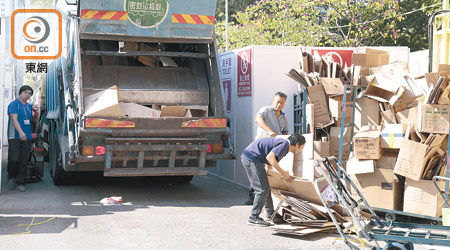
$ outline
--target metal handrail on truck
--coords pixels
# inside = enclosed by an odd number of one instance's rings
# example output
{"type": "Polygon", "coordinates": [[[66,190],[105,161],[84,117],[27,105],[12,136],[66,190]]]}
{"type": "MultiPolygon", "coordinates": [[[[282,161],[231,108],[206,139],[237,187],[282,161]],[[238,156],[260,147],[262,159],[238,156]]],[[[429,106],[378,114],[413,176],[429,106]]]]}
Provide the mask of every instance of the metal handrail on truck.
{"type": "Polygon", "coordinates": [[[359,238],[360,236],[375,244],[373,249],[380,250],[396,249],[407,250],[413,250],[413,244],[420,244],[444,246],[450,246],[450,240],[450,226],[426,225],[410,223],[399,223],[383,220],[374,212],[357,187],[351,180],[342,166],[335,157],[329,157],[320,159],[315,161],[317,168],[323,176],[314,182],[314,186],[319,197],[322,202],[345,243],[352,249],[359,249],[361,248],[351,242],[350,235],[347,235],[340,226],[332,212],[331,207],[338,204],[344,209],[350,219],[351,224],[349,228],[354,228],[359,238]],[[326,181],[333,191],[335,195],[334,199],[330,201],[325,199],[320,190],[319,183],[326,181]],[[357,201],[351,194],[347,184],[351,186],[353,191],[358,195],[357,201]],[[362,204],[368,209],[369,214],[362,212],[362,204]],[[340,172],[342,176],[337,173],[340,172]],[[385,245],[382,245],[384,241],[385,245]]]}

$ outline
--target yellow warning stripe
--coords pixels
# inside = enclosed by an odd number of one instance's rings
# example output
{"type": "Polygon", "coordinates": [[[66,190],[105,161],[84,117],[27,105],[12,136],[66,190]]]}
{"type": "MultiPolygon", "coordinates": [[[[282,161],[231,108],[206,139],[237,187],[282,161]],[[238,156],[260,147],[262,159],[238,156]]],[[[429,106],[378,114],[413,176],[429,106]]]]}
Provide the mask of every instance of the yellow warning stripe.
{"type": "Polygon", "coordinates": [[[183,14],[180,15],[184,18],[186,22],[192,24],[196,24],[196,22],[192,19],[191,15],[183,14]]]}

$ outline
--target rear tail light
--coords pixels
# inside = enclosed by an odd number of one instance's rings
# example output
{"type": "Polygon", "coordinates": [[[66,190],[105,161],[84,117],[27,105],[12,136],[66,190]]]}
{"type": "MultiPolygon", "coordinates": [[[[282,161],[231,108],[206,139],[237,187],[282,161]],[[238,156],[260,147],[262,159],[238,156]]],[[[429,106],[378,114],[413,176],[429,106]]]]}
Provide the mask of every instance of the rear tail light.
{"type": "Polygon", "coordinates": [[[104,146],[96,146],[95,149],[95,155],[99,156],[104,155],[105,155],[106,151],[106,147],[104,146]]]}
{"type": "Polygon", "coordinates": [[[213,153],[223,153],[223,144],[221,143],[217,143],[219,144],[213,144],[213,153]]]}
{"type": "Polygon", "coordinates": [[[211,144],[207,144],[207,153],[212,153],[213,151],[213,145],[211,144]]]}
{"type": "Polygon", "coordinates": [[[83,146],[82,153],[83,156],[90,156],[94,155],[94,146],[83,146]]]}

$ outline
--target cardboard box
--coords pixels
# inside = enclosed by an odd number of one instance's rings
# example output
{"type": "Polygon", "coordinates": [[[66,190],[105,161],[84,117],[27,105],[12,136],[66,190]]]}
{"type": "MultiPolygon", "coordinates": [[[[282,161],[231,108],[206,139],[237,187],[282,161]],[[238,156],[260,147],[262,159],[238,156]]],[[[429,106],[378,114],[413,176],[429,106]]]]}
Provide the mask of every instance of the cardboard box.
{"type": "Polygon", "coordinates": [[[347,162],[346,166],[346,170],[347,174],[356,174],[373,173],[376,166],[376,164],[375,160],[360,160],[356,158],[352,155],[347,162]]]}
{"type": "Polygon", "coordinates": [[[389,64],[389,53],[385,54],[359,53],[353,53],[352,56],[352,63],[359,66],[364,67],[375,67],[384,65],[389,64]]]}
{"type": "Polygon", "coordinates": [[[330,155],[330,142],[328,142],[314,141],[314,159],[319,159],[323,157],[329,157],[330,155]]]}
{"type": "MultiPolygon", "coordinates": [[[[442,197],[439,194],[434,184],[431,180],[414,181],[407,178],[405,184],[404,198],[404,202],[403,211],[418,214],[436,217],[440,217],[442,215],[443,201],[442,197]]],[[[445,183],[443,182],[438,183],[442,191],[444,189],[445,183]]]]}
{"type": "Polygon", "coordinates": [[[194,105],[192,106],[187,106],[185,107],[189,110],[186,111],[185,117],[208,117],[208,107],[206,104],[205,106],[199,105],[194,105]]]}
{"type": "Polygon", "coordinates": [[[401,87],[395,84],[390,83],[391,87],[390,85],[384,82],[390,82],[389,80],[383,81],[383,84],[376,84],[382,82],[376,80],[379,79],[383,78],[382,76],[378,76],[374,78],[373,83],[370,84],[366,90],[364,94],[369,97],[373,99],[377,100],[381,102],[387,102],[392,105],[394,105],[396,101],[400,98],[404,91],[405,90],[401,87]]]}
{"type": "Polygon", "coordinates": [[[397,120],[401,123],[412,126],[417,127],[418,115],[418,107],[414,107],[414,108],[407,109],[396,113],[397,120]]]}
{"type": "Polygon", "coordinates": [[[387,169],[394,170],[397,159],[397,158],[399,154],[398,152],[383,152],[383,153],[380,159],[376,160],[376,164],[375,162],[377,168],[387,169]]]}
{"type": "Polygon", "coordinates": [[[406,126],[402,124],[384,124],[381,131],[381,148],[392,149],[399,149],[401,145],[402,141],[402,138],[405,136],[406,126]]]}
{"type": "MultiPolygon", "coordinates": [[[[330,144],[330,156],[335,156],[338,160],[339,158],[339,154],[340,136],[341,128],[339,127],[331,127],[330,130],[329,140],[330,144]]],[[[350,150],[350,145],[343,145],[342,160],[345,161],[349,158],[350,150]]],[[[345,143],[350,141],[350,127],[345,127],[344,130],[343,142],[345,143]]]]}
{"type": "Polygon", "coordinates": [[[434,154],[439,148],[442,142],[446,136],[442,135],[437,135],[433,141],[430,145],[424,144],[404,138],[403,137],[400,149],[396,164],[395,163],[394,173],[400,175],[404,176],[413,180],[417,181],[421,180],[422,174],[426,165],[428,161],[434,154]]]}
{"type": "Polygon", "coordinates": [[[124,114],[128,117],[141,118],[156,118],[160,117],[161,111],[146,107],[145,106],[133,103],[126,103],[120,102],[119,105],[124,114]]]}
{"type": "Polygon", "coordinates": [[[353,147],[355,155],[357,159],[380,159],[382,151],[381,152],[380,126],[363,126],[359,132],[357,132],[353,138],[353,147]]]}
{"type": "Polygon", "coordinates": [[[320,77],[320,81],[322,84],[326,94],[329,95],[342,95],[344,92],[344,86],[340,78],[330,78],[320,77]]]}
{"type": "MultiPolygon", "coordinates": [[[[329,100],[329,107],[331,114],[335,119],[339,120],[342,118],[343,100],[342,96],[338,96],[340,97],[330,97],[329,100]]],[[[351,107],[347,109],[346,108],[345,118],[351,118],[352,114],[352,110],[351,107]]],[[[350,96],[349,94],[346,101],[351,103],[351,101],[349,101],[350,96]]],[[[337,124],[340,125],[340,124],[341,123],[337,124]]]]}
{"type": "Polygon", "coordinates": [[[161,106],[161,117],[185,117],[188,108],[184,106],[161,106]]]}
{"type": "MultiPolygon", "coordinates": [[[[376,208],[380,208],[392,210],[401,210],[402,202],[402,185],[398,178],[395,175],[392,170],[387,169],[375,168],[373,173],[358,174],[354,174],[350,175],[351,180],[356,186],[370,205],[372,207],[376,208]]],[[[359,197],[354,189],[352,187],[352,196],[357,199],[359,199],[359,197]]]]}
{"type": "Polygon", "coordinates": [[[450,115],[449,111],[450,105],[445,105],[425,104],[419,103],[418,112],[418,132],[432,133],[449,134],[449,127],[450,115]]]}
{"type": "Polygon", "coordinates": [[[373,125],[379,125],[380,123],[380,115],[378,107],[378,102],[379,101],[365,97],[364,98],[358,99],[356,101],[355,115],[354,122],[355,128],[354,126],[355,132],[356,132],[360,130],[362,126],[373,125]]]}
{"type": "Polygon", "coordinates": [[[121,109],[119,103],[122,99],[116,86],[110,88],[91,95],[85,96],[84,98],[85,116],[95,116],[116,117],[124,117],[125,115],[121,109]]]}
{"type": "Polygon", "coordinates": [[[322,85],[315,85],[317,86],[307,87],[309,102],[314,105],[314,116],[316,125],[322,124],[331,123],[332,121],[328,108],[325,92],[322,85]]]}

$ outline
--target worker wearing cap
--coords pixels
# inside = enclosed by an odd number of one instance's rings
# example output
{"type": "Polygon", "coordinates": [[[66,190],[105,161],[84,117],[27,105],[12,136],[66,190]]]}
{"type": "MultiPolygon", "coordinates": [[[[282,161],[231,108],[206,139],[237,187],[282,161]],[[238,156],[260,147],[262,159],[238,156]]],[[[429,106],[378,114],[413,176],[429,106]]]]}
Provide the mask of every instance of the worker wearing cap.
{"type": "MultiPolygon", "coordinates": [[[[282,169],[277,163],[289,152],[293,153],[294,155],[299,154],[302,150],[306,141],[304,137],[301,134],[295,133],[288,137],[288,140],[282,138],[272,137],[266,137],[252,142],[243,152],[241,156],[241,161],[249,179],[251,186],[255,189],[255,194],[253,206],[248,222],[249,225],[264,226],[269,226],[270,224],[259,217],[263,207],[266,209],[266,220],[270,220],[274,210],[270,187],[265,167],[273,168],[280,173],[285,181],[291,182],[291,178],[288,172],[282,169]]],[[[278,223],[277,222],[274,218],[274,223],[278,223]]],[[[280,221],[281,217],[276,219],[280,221]]]]}
{"type": "Polygon", "coordinates": [[[25,186],[26,168],[30,158],[32,139],[31,126],[32,110],[33,108],[31,104],[27,103],[28,99],[33,95],[33,89],[27,85],[23,85],[19,90],[19,97],[10,103],[8,107],[9,122],[8,123],[8,163],[7,167],[8,171],[8,188],[12,190],[17,187],[17,190],[22,192],[26,191],[25,186]]]}
{"type": "MultiPolygon", "coordinates": [[[[255,121],[258,125],[257,130],[257,134],[256,139],[267,137],[274,137],[277,135],[288,135],[288,121],[285,114],[282,110],[284,107],[286,102],[287,96],[284,92],[276,92],[273,101],[272,106],[265,106],[260,109],[257,114],[255,121]]],[[[254,190],[252,187],[249,193],[249,199],[244,203],[247,205],[252,205],[254,200],[254,190]]]]}

